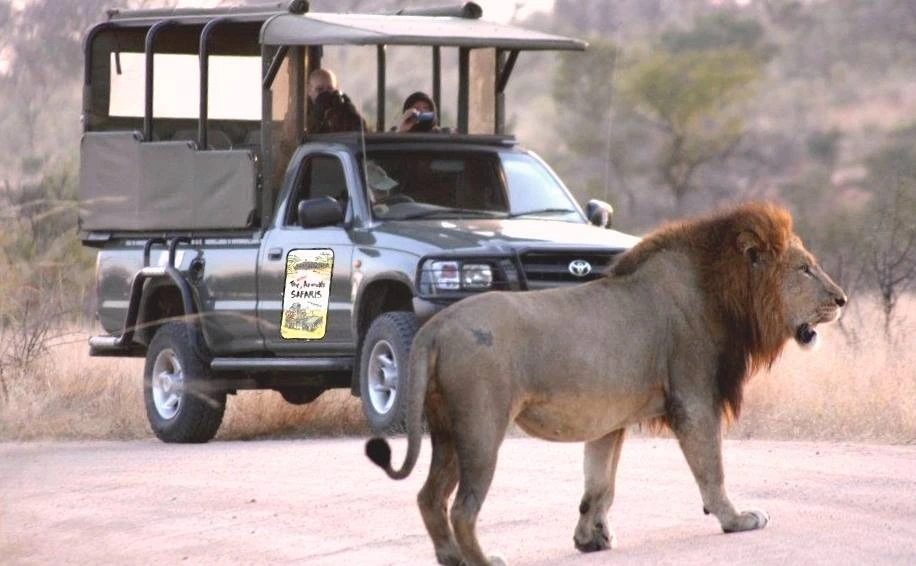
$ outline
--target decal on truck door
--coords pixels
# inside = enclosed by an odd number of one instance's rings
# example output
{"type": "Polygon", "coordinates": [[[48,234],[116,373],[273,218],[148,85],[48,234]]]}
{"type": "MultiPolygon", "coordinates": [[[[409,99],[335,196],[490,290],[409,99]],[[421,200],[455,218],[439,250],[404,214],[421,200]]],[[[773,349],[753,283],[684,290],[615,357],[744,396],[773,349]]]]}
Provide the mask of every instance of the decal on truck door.
{"type": "Polygon", "coordinates": [[[283,311],[280,332],[283,339],[321,339],[325,337],[329,304],[329,296],[333,267],[334,255],[332,249],[295,249],[289,251],[286,260],[286,275],[283,302],[283,311]]]}

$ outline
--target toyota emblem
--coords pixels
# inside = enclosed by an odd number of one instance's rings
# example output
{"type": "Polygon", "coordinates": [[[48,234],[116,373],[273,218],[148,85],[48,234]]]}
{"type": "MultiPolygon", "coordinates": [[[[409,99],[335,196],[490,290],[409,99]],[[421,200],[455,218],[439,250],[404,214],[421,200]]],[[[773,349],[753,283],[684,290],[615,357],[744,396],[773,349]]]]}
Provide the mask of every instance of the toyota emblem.
{"type": "Polygon", "coordinates": [[[588,261],[580,259],[576,259],[571,262],[568,267],[568,271],[573,275],[577,277],[584,277],[588,275],[592,270],[592,266],[588,261]]]}

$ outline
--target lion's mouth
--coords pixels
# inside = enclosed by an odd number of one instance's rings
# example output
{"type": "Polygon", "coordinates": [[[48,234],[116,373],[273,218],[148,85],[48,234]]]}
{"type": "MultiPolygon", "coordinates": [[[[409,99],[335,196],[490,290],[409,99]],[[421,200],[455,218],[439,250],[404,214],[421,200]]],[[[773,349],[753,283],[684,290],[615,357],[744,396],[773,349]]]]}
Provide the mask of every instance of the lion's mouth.
{"type": "Polygon", "coordinates": [[[819,323],[829,323],[837,321],[840,317],[842,312],[842,308],[834,306],[831,306],[826,308],[821,311],[821,317],[819,323]]]}
{"type": "Polygon", "coordinates": [[[843,309],[833,305],[820,307],[809,321],[798,325],[795,330],[795,339],[800,346],[807,349],[815,347],[818,340],[818,333],[814,325],[834,322],[839,319],[843,309]]]}
{"type": "Polygon", "coordinates": [[[798,343],[803,346],[809,346],[813,345],[817,338],[817,332],[812,324],[805,323],[798,326],[796,330],[795,338],[798,343]]]}

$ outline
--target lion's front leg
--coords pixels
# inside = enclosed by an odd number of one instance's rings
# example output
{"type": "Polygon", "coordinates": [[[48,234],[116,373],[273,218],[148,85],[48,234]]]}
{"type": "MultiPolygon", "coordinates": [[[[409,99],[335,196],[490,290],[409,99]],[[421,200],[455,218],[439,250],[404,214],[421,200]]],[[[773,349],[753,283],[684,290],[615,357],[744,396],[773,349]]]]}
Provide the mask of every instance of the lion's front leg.
{"type": "Polygon", "coordinates": [[[620,429],[594,441],[586,443],[584,468],[585,474],[585,491],[579,507],[580,517],[574,535],[575,548],[583,552],[591,552],[612,548],[615,542],[615,536],[608,526],[607,515],[614,498],[616,470],[625,434],[625,429],[620,429]]]}
{"type": "Polygon", "coordinates": [[[712,403],[699,402],[692,404],[676,404],[673,413],[669,409],[669,420],[701,492],[705,511],[714,515],[718,518],[724,532],[729,533],[764,528],[769,520],[767,512],[760,510],[737,511],[728,498],[724,486],[724,474],[722,460],[721,423],[719,413],[712,403]]]}

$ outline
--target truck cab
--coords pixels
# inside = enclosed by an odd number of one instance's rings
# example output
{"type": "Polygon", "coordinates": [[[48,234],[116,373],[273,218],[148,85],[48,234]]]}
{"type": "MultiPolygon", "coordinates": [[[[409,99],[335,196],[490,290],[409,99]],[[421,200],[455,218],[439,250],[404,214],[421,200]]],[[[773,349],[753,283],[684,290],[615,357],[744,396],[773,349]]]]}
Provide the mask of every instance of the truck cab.
{"type": "Polygon", "coordinates": [[[308,403],[330,388],[346,388],[359,397],[371,428],[396,431],[403,423],[406,360],[415,329],[441,309],[468,296],[488,291],[519,292],[574,284],[599,277],[617,254],[638,240],[609,228],[610,205],[593,200],[583,209],[547,164],[505,132],[504,91],[519,52],[530,49],[585,49],[581,41],[481,21],[479,7],[470,2],[454,10],[388,14],[311,14],[305,2],[293,1],[286,9],[240,8],[114,12],[86,34],[80,190],[82,243],[97,249],[98,318],[105,333],[89,339],[92,356],[145,356],[144,388],[147,413],[154,433],[165,442],[204,442],[216,435],[228,396],[242,389],[277,389],[289,403],[308,403]],[[398,133],[385,130],[385,58],[388,45],[428,46],[432,59],[434,99],[441,100],[441,50],[458,50],[458,124],[446,133],[398,133]],[[321,66],[323,45],[375,45],[378,88],[375,128],[319,135],[304,130],[311,102],[304,91],[308,72],[321,66]],[[171,110],[156,100],[189,94],[188,84],[197,96],[195,112],[171,110]],[[143,105],[120,91],[129,75],[141,79],[143,105]],[[197,83],[182,75],[179,94],[156,86],[195,68],[197,83]],[[254,108],[235,108],[215,94],[218,88],[254,108]],[[483,95],[472,93],[472,84],[484,84],[483,95]]]}

